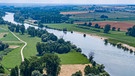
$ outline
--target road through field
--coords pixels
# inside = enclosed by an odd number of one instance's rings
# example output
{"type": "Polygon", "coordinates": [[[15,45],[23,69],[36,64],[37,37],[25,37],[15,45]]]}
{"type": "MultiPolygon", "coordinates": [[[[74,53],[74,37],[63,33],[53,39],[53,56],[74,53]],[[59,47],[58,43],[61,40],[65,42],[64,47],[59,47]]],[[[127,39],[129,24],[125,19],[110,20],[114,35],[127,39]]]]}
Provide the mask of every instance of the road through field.
{"type": "Polygon", "coordinates": [[[24,60],[23,49],[27,46],[27,42],[26,42],[22,40],[12,32],[10,31],[17,39],[23,43],[24,43],[24,45],[21,49],[21,54],[22,62],[24,62],[24,60]]]}

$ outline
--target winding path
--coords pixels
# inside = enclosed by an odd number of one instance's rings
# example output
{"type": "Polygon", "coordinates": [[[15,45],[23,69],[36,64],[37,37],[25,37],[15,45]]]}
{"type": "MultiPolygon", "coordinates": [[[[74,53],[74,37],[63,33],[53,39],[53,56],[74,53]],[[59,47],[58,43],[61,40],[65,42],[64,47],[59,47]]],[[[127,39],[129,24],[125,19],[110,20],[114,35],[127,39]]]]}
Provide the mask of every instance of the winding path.
{"type": "Polygon", "coordinates": [[[10,31],[17,39],[23,43],[24,43],[24,45],[21,49],[21,54],[22,62],[24,62],[24,60],[23,49],[27,46],[27,42],[26,42],[22,40],[12,32],[10,31]]]}

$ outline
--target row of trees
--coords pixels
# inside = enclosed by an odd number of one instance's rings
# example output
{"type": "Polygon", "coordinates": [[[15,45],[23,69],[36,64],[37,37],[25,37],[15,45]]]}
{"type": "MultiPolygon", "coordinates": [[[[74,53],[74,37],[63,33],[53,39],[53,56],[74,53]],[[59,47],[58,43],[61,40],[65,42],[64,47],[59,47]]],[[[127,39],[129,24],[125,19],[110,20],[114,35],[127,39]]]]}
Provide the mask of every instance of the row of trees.
{"type": "Polygon", "coordinates": [[[19,75],[18,69],[20,69],[20,72],[21,76],[47,76],[45,75],[50,76],[58,76],[58,75],[60,71],[60,61],[59,57],[55,54],[48,54],[50,53],[46,54],[39,58],[35,57],[31,57],[30,59],[24,59],[24,62],[21,63],[20,67],[18,67],[16,66],[15,68],[11,69],[11,71],[10,76],[19,76],[18,73],[19,75]]]}
{"type": "Polygon", "coordinates": [[[22,35],[23,33],[24,35],[25,30],[25,26],[23,25],[16,24],[18,25],[8,22],[7,24],[9,25],[8,28],[10,31],[19,33],[20,31],[22,35]]]}
{"type": "MultiPolygon", "coordinates": [[[[104,33],[109,33],[110,30],[115,31],[116,31],[116,27],[112,27],[111,29],[111,25],[107,24],[104,26],[104,33]]],[[[96,23],[93,27],[91,22],[87,23],[86,22],[82,25],[85,26],[92,27],[100,29],[101,27],[96,23]]],[[[118,28],[117,31],[120,31],[120,28],[118,28]]],[[[128,29],[131,30],[131,28],[128,29]]]]}

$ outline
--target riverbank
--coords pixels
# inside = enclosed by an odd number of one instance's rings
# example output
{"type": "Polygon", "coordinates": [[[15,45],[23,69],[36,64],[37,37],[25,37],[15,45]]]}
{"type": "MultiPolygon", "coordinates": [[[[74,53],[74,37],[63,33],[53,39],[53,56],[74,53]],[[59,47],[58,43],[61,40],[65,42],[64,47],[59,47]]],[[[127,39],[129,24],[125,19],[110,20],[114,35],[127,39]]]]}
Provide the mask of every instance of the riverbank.
{"type": "MultiPolygon", "coordinates": [[[[124,44],[121,46],[126,47],[129,49],[133,49],[131,50],[135,51],[134,48],[135,50],[135,38],[130,36],[126,36],[124,31],[110,31],[109,34],[107,34],[103,33],[103,29],[98,29],[101,31],[99,32],[93,31],[89,28],[93,28],[91,27],[88,28],[90,29],[77,28],[76,26],[78,25],[72,24],[66,24],[62,23],[62,24],[45,24],[45,27],[47,25],[47,27],[55,29],[63,30],[65,28],[69,31],[74,31],[82,34],[86,34],[103,40],[106,39],[108,39],[108,42],[115,44],[120,43],[124,44]]],[[[95,27],[94,29],[96,29],[95,27]]]]}
{"type": "Polygon", "coordinates": [[[87,35],[90,36],[103,40],[108,39],[108,38],[96,35],[92,34],[91,34],[80,32],[74,31],[77,33],[84,35],[84,33],[87,37],[87,35]]]}

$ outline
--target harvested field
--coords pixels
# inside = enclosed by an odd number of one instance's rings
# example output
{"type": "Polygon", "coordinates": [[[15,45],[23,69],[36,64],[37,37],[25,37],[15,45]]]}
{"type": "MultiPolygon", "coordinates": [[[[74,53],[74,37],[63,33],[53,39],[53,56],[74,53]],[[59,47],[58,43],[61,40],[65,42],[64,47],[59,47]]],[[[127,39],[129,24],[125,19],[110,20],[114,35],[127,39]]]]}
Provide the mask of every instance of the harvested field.
{"type": "Polygon", "coordinates": [[[74,11],[72,12],[61,12],[60,14],[66,15],[71,14],[72,15],[79,14],[88,13],[90,11],[74,11]]]}
{"type": "Polygon", "coordinates": [[[59,76],[70,76],[74,73],[80,70],[84,76],[84,69],[86,65],[92,65],[90,64],[75,64],[73,65],[62,65],[61,67],[61,71],[59,76]]]}
{"type": "Polygon", "coordinates": [[[14,49],[20,47],[17,45],[11,45],[8,47],[14,49]]]}
{"type": "MultiPolygon", "coordinates": [[[[116,29],[120,28],[120,30],[125,31],[127,31],[128,28],[133,26],[135,24],[133,23],[125,22],[111,21],[100,21],[98,22],[92,22],[92,25],[95,25],[97,23],[102,27],[103,27],[107,24],[110,24],[112,28],[113,27],[116,27],[116,29]]],[[[84,22],[75,22],[75,24],[84,24],[84,22]]]]}

